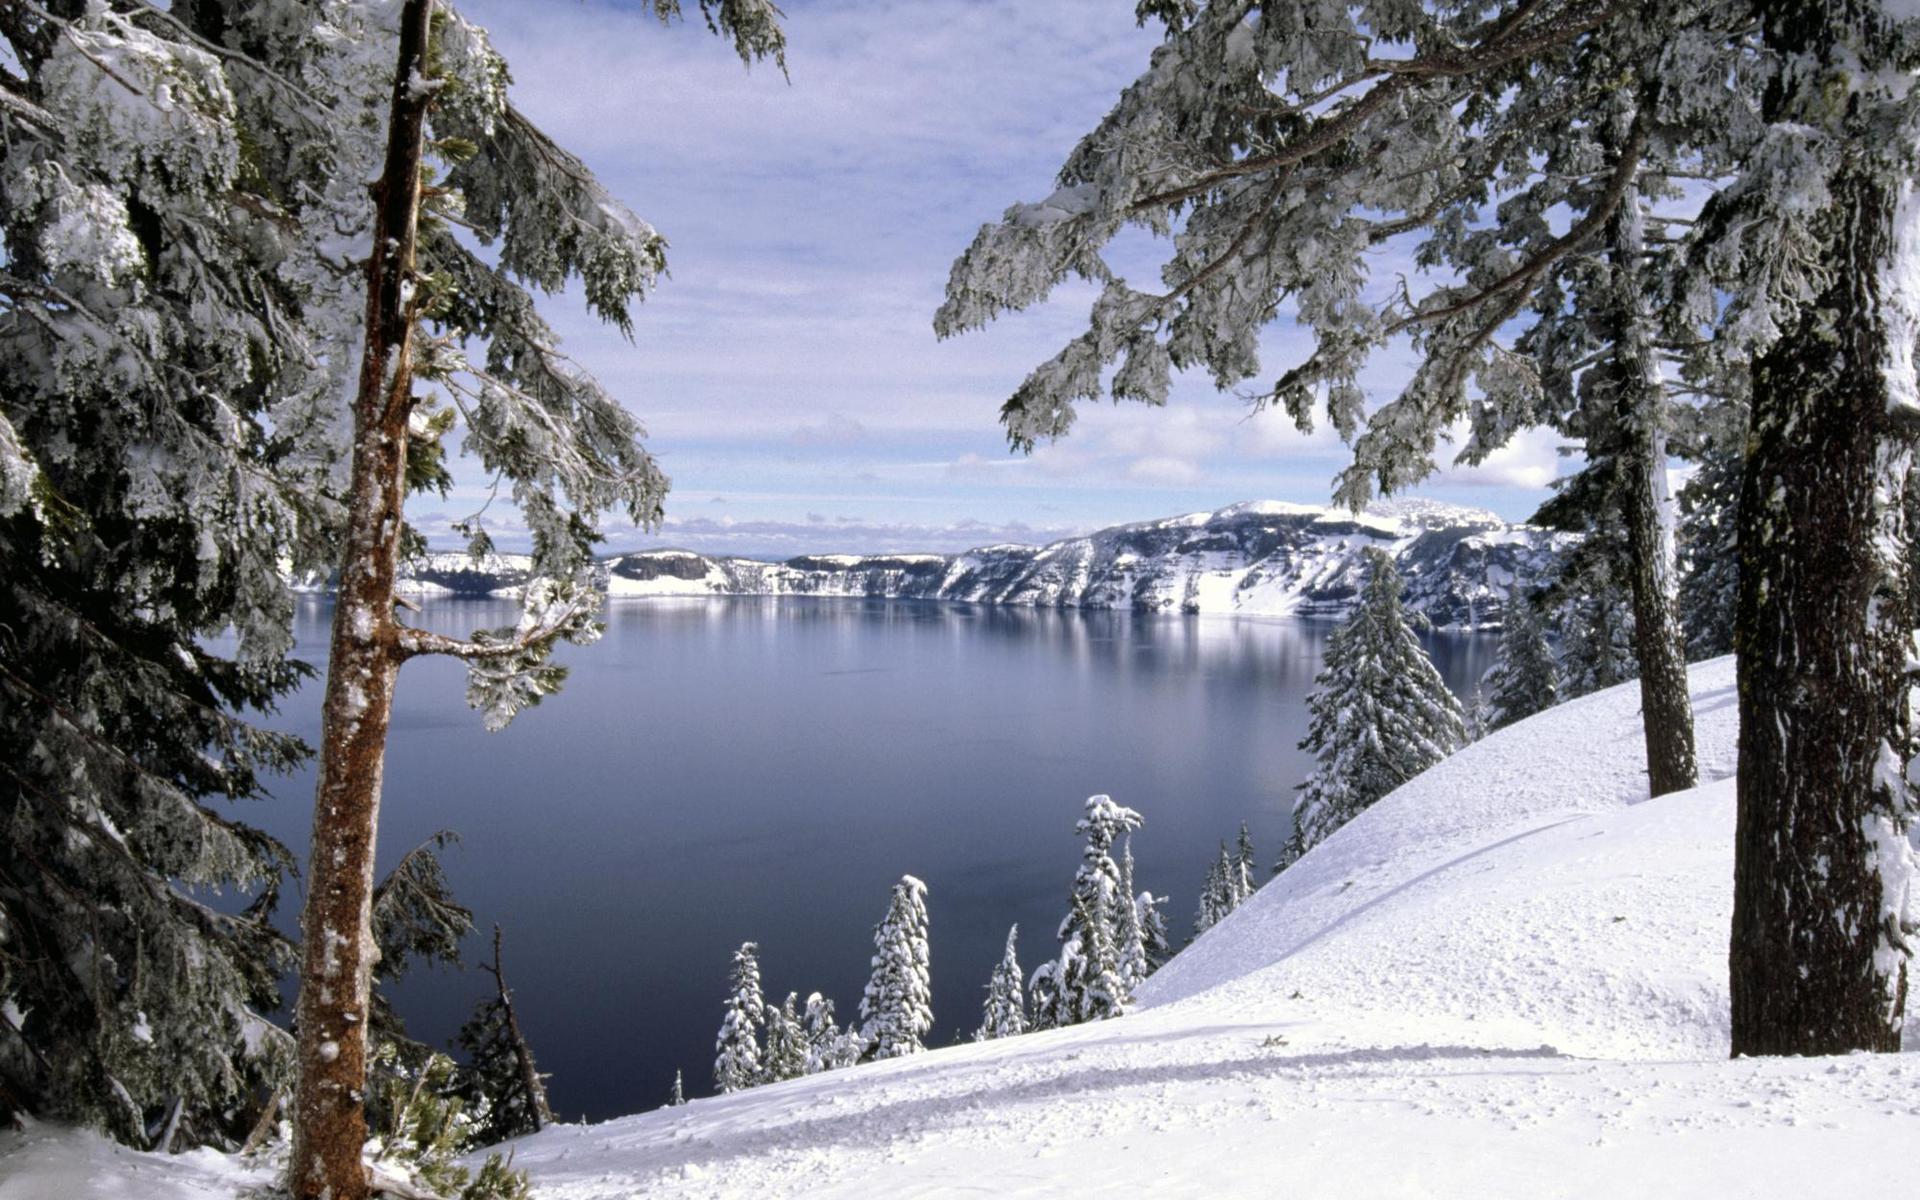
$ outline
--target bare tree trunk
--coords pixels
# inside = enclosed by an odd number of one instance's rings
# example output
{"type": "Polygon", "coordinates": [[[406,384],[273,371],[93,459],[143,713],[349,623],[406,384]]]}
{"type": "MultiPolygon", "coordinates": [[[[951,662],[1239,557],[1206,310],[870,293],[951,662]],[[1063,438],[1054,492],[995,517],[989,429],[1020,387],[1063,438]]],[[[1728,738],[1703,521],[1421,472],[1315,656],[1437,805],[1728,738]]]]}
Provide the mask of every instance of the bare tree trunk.
{"type": "Polygon", "coordinates": [[[1664,510],[1665,439],[1662,424],[1664,389],[1653,343],[1653,332],[1639,283],[1645,249],[1643,200],[1635,187],[1609,220],[1609,254],[1613,279],[1615,379],[1619,390],[1621,514],[1627,535],[1636,658],[1638,663],[1650,791],[1652,796],[1693,788],[1698,779],[1683,633],[1678,614],[1670,529],[1664,510]]]}
{"type": "Polygon", "coordinates": [[[408,426],[411,407],[412,291],[425,117],[431,91],[422,87],[433,0],[405,0],[384,173],[373,189],[376,209],[369,279],[366,344],[355,410],[346,535],[331,639],[303,932],[303,964],[297,1013],[299,1074],[293,1108],[294,1146],[288,1181],[299,1200],[365,1200],[370,1182],[362,1160],[370,977],[377,953],[370,926],[376,830],[394,681],[403,658],[392,607],[403,515],[408,426]]]}
{"type": "MultiPolygon", "coordinates": [[[[1733,1054],[1822,1054],[1898,1050],[1908,973],[1902,932],[1888,915],[1875,841],[1904,836],[1910,814],[1900,777],[1911,735],[1905,672],[1910,587],[1904,502],[1914,441],[1889,410],[1881,269],[1892,248],[1895,206],[1892,188],[1854,160],[1837,176],[1821,234],[1833,281],[1753,368],[1753,405],[1740,507],[1740,574],[1736,626],[1740,728],[1734,907],[1730,964],[1733,1054]]],[[[1794,18],[1818,23],[1818,5],[1794,18]]]]}
{"type": "Polygon", "coordinates": [[[526,1092],[536,1131],[552,1124],[554,1120],[542,1079],[537,1069],[530,1047],[519,1026],[510,991],[504,979],[501,948],[502,934],[497,922],[494,927],[493,948],[493,963],[488,969],[494,977],[508,1035],[512,1042],[521,1083],[526,1092]]]}
{"type": "MultiPolygon", "coordinates": [[[[1665,510],[1664,386],[1656,353],[1654,331],[1642,285],[1645,258],[1644,201],[1636,180],[1606,224],[1610,300],[1607,326],[1613,349],[1608,378],[1615,395],[1612,416],[1618,427],[1610,432],[1619,465],[1619,504],[1627,537],[1635,655],[1638,662],[1650,795],[1657,796],[1694,787],[1698,783],[1692,710],[1689,697],[1684,636],[1679,618],[1670,525],[1665,510]]],[[[1608,142],[1612,152],[1633,141],[1626,131],[1636,117],[1636,100],[1627,96],[1608,142]]]]}

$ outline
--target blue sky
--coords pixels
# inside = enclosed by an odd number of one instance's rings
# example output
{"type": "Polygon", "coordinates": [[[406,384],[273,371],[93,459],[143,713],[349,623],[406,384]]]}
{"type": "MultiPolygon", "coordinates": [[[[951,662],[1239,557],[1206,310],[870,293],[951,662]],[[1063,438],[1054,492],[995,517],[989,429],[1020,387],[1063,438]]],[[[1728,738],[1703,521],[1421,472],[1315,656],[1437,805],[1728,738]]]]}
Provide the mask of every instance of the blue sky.
{"type": "MultiPolygon", "coordinates": [[[[1132,0],[785,0],[791,82],[767,65],[748,70],[695,19],[670,28],[615,0],[462,0],[461,11],[488,28],[513,69],[515,101],[669,239],[671,276],[638,310],[633,344],[597,324],[568,296],[545,305],[571,351],[647,425],[649,446],[674,480],[665,529],[651,535],[614,523],[609,548],[667,545],[776,557],[805,551],[954,550],[998,540],[1041,541],[1102,526],[1268,498],[1323,504],[1345,451],[1330,434],[1300,435],[1282,415],[1256,414],[1197,374],[1178,380],[1167,408],[1088,406],[1071,436],[1028,457],[1007,451],[997,409],[1028,371],[1082,328],[1092,289],[1064,286],[1047,305],[943,343],[930,326],[952,259],[1011,203],[1046,196],[1060,161],[1142,68],[1158,37],[1134,26],[1132,0]]],[[[1443,472],[1423,493],[1523,518],[1559,468],[1553,435],[1536,432],[1480,470],[1443,472]]],[[[1285,320],[1267,336],[1263,378],[1304,353],[1302,334],[1285,320]]],[[[1129,277],[1153,278],[1157,246],[1144,236],[1116,247],[1113,263],[1129,277]]],[[[478,482],[463,475],[459,494],[418,514],[430,534],[477,502],[478,482]]],[[[1389,353],[1366,380],[1377,400],[1390,398],[1409,363],[1389,353]]],[[[1390,249],[1377,273],[1384,287],[1405,257],[1390,249]]],[[[512,514],[494,509],[501,544],[513,544],[512,514]]]]}

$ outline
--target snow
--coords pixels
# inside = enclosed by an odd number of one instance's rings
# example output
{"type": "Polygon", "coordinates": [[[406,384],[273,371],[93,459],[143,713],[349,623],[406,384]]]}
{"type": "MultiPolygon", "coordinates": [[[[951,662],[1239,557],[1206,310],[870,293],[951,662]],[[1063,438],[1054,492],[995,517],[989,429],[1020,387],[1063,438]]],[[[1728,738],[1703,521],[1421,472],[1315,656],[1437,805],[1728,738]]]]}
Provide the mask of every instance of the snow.
{"type": "Polygon", "coordinates": [[[21,1132],[0,1131],[0,1200],[231,1200],[244,1189],[271,1184],[269,1169],[206,1149],[170,1156],[140,1153],[115,1144],[100,1134],[29,1121],[21,1132]]]}
{"type": "MultiPolygon", "coordinates": [[[[1563,704],[1473,744],[1372,806],[1243,903],[1139,989],[1140,1011],[1116,1020],[954,1047],[757,1088],[592,1126],[559,1126],[514,1144],[514,1166],[531,1171],[538,1200],[613,1200],[625,1197],[959,1195],[1033,1196],[1198,1195],[1549,1197],[1886,1194],[1889,1150],[1902,1162],[1920,1141],[1920,1060],[1914,1054],[1729,1061],[1726,978],[1737,707],[1731,658],[1692,668],[1702,788],[1648,800],[1635,683],[1563,704]]],[[[213,1156],[160,1159],[115,1150],[85,1133],[52,1138],[35,1129],[0,1138],[0,1200],[231,1196],[231,1183],[213,1156]]]]}

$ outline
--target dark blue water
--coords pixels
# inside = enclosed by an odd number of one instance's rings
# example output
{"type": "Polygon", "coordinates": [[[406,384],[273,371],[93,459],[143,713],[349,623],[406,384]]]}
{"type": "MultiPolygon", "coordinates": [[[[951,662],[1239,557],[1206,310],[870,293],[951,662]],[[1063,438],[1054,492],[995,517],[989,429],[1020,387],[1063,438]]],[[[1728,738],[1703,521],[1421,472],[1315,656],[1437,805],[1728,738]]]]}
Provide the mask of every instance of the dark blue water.
{"type": "MultiPolygon", "coordinates": [[[[439,828],[457,829],[464,841],[445,856],[449,879],[484,931],[500,922],[523,1022],[562,1116],[600,1118],[657,1106],[681,1068],[690,1094],[705,1094],[732,950],[757,940],[769,998],[820,990],[853,1015],[891,883],[910,872],[928,883],[936,1043],[978,1026],[982,991],[1011,922],[1019,922],[1028,970],[1050,949],[1080,854],[1073,826],[1086,795],[1104,791],[1146,816],[1134,845],[1140,887],[1171,895],[1170,924],[1183,940],[1216,843],[1248,821],[1264,863],[1286,835],[1292,790],[1309,768],[1297,747],[1328,624],[857,600],[616,601],[602,642],[562,653],[573,673],[564,690],[493,735],[465,705],[463,668],[449,661],[417,660],[402,671],[387,763],[380,871],[439,828]]],[[[443,1046],[490,983],[481,971],[415,970],[392,991],[412,1034],[443,1046]]],[[[299,850],[307,844],[311,775],[286,779],[251,817],[299,850]]],[[[1462,691],[1493,661],[1492,637],[1439,634],[1427,641],[1450,685],[1462,691]]],[[[512,603],[430,602],[419,622],[452,634],[514,621],[512,603]]],[[[321,663],[331,607],[309,601],[299,614],[300,653],[321,663]]],[[[282,724],[314,738],[320,692],[317,681],[289,704],[282,724]]]]}

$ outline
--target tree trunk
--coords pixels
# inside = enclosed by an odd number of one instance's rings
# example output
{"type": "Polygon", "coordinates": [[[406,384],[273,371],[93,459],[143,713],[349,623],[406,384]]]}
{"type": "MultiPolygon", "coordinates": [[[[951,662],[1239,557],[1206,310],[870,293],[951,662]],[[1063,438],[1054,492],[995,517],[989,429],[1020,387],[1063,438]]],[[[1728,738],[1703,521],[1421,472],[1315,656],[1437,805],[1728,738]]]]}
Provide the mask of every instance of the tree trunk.
{"type": "Polygon", "coordinates": [[[1899,928],[1890,926],[1875,842],[1905,835],[1909,804],[1901,777],[1911,735],[1905,672],[1909,587],[1904,496],[1914,443],[1890,414],[1882,268],[1892,248],[1896,196],[1889,180],[1871,175],[1860,156],[1837,171],[1817,253],[1833,270],[1832,282],[1753,368],[1753,403],[1738,534],[1741,562],[1735,634],[1741,727],[1731,963],[1733,1054],[1822,1054],[1898,1050],[1907,979],[1899,928]]]}
{"type": "Polygon", "coordinates": [[[494,924],[492,973],[496,981],[498,997],[504,1015],[507,1032],[513,1043],[517,1069],[530,1106],[536,1131],[552,1124],[554,1120],[545,1089],[530,1047],[519,1026],[510,991],[505,982],[502,961],[500,925],[494,924]]]}
{"type": "Polygon", "coordinates": [[[1644,201],[1634,185],[1608,221],[1612,336],[1620,483],[1619,500],[1628,543],[1630,582],[1650,791],[1652,796],[1693,788],[1698,781],[1684,638],[1678,613],[1673,550],[1665,506],[1664,388],[1654,345],[1654,333],[1640,284],[1645,251],[1644,201]]]}
{"type": "Polygon", "coordinates": [[[352,464],[345,539],[331,639],[303,932],[303,964],[297,1012],[299,1074],[293,1111],[294,1145],[288,1181],[298,1200],[365,1200],[370,1186],[361,1151],[365,1142],[366,1035],[371,972],[377,955],[370,924],[377,819],[394,681],[403,658],[392,608],[403,516],[408,425],[411,403],[412,284],[425,117],[430,91],[414,84],[424,77],[432,0],[407,0],[403,11],[385,170],[373,190],[376,210],[369,280],[366,345],[354,412],[352,464]]]}

